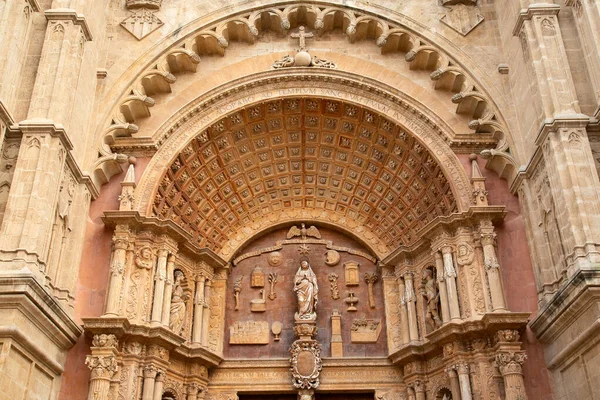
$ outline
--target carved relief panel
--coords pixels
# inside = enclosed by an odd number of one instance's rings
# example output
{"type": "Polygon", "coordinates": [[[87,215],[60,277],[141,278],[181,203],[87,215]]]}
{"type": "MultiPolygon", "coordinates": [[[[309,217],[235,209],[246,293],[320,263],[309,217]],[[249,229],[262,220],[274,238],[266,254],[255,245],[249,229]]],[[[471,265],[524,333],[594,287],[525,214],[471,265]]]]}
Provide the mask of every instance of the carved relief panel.
{"type": "Polygon", "coordinates": [[[387,342],[383,287],[380,274],[377,270],[375,260],[366,249],[349,237],[322,227],[312,228],[312,224],[306,223],[304,228],[298,223],[297,232],[287,228],[272,232],[258,239],[237,254],[233,263],[232,272],[227,281],[224,350],[224,356],[233,358],[278,357],[290,357],[288,352],[294,339],[294,316],[298,311],[298,300],[294,288],[294,282],[301,260],[307,259],[317,279],[318,289],[316,305],[317,325],[318,330],[316,338],[323,347],[322,356],[331,356],[332,322],[332,311],[337,309],[341,317],[341,331],[336,340],[341,339],[342,352],[337,352],[345,357],[382,356],[387,355],[387,342]],[[360,263],[360,275],[356,267],[352,279],[353,286],[347,287],[346,265],[358,267],[360,263]],[[347,312],[348,306],[344,301],[349,295],[349,289],[354,293],[356,312],[347,312]],[[256,280],[249,279],[261,272],[264,282],[262,286],[255,285],[256,280]],[[252,334],[240,328],[239,324],[252,325],[252,334]],[[258,313],[258,301],[264,310],[258,313]],[[239,339],[240,331],[244,332],[245,338],[239,339]],[[275,340],[275,331],[280,332],[276,335],[279,340],[275,340]],[[271,259],[275,253],[275,262],[271,259]],[[236,296],[238,308],[236,312],[236,296]]]}

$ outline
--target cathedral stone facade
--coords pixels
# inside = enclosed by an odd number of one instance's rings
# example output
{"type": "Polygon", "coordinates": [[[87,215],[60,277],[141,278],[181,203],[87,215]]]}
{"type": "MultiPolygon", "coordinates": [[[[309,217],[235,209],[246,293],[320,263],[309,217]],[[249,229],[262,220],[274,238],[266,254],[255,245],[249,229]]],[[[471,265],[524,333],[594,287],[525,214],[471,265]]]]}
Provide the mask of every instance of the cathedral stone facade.
{"type": "Polygon", "coordinates": [[[600,399],[600,54],[600,0],[334,0],[304,1],[282,0],[0,0],[0,400],[316,400],[501,400],[600,399]]]}

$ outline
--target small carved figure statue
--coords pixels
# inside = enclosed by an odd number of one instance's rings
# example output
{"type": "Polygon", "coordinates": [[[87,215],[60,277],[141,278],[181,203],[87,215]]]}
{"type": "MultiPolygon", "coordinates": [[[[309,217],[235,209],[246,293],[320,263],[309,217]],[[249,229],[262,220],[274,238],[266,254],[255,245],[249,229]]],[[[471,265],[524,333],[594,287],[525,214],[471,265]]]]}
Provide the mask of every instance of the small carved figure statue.
{"type": "Polygon", "coordinates": [[[174,286],[172,294],[170,310],[169,328],[177,335],[181,334],[184,326],[185,318],[186,306],[185,302],[188,297],[184,292],[181,283],[184,278],[183,272],[177,269],[174,273],[174,286]]]}
{"type": "Polygon", "coordinates": [[[317,279],[307,260],[303,260],[295,276],[294,283],[294,287],[293,291],[296,293],[298,302],[298,311],[296,314],[296,319],[307,320],[312,320],[316,319],[316,308],[318,301],[318,288],[317,279]]]}
{"type": "Polygon", "coordinates": [[[426,310],[427,308],[426,321],[434,330],[442,326],[442,321],[440,320],[438,308],[439,294],[436,286],[436,282],[433,276],[433,272],[429,269],[424,269],[424,275],[423,279],[424,287],[423,296],[426,301],[426,310]]]}

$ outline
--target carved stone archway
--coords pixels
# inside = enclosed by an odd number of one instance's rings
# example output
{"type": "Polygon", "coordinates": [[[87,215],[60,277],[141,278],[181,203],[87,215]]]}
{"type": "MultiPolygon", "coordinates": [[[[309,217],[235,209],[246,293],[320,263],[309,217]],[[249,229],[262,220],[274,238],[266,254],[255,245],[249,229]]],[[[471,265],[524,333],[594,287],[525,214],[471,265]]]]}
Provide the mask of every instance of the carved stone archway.
{"type": "MultiPolygon", "coordinates": [[[[407,98],[398,97],[378,86],[362,83],[350,75],[337,72],[322,73],[306,70],[293,73],[270,72],[260,77],[230,85],[204,100],[190,103],[166,123],[156,135],[161,146],[150,162],[136,191],[134,208],[146,215],[161,215],[157,207],[172,207],[171,200],[162,202],[157,196],[166,197],[165,190],[174,190],[179,183],[170,184],[172,176],[197,151],[207,151],[219,156],[219,166],[209,174],[221,175],[221,183],[213,182],[216,190],[233,175],[247,174],[246,168],[272,168],[270,175],[244,178],[244,188],[256,178],[277,180],[285,174],[289,184],[300,176],[290,163],[285,168],[277,164],[278,155],[272,151],[278,147],[279,157],[300,160],[306,158],[315,161],[314,168],[326,168],[318,163],[343,162],[344,174],[337,177],[338,186],[345,178],[355,182],[357,188],[363,172],[372,167],[375,173],[368,173],[371,187],[366,187],[353,213],[339,212],[340,208],[321,199],[320,205],[292,204],[253,215],[250,224],[220,237],[218,241],[225,244],[216,251],[227,260],[252,235],[279,222],[306,219],[321,219],[330,224],[347,225],[382,258],[400,246],[413,246],[417,231],[437,216],[468,210],[471,203],[471,189],[464,169],[447,143],[452,133],[443,122],[424,107],[407,98]],[[381,239],[387,229],[381,226],[375,231],[372,224],[360,219],[358,207],[370,207],[372,212],[400,172],[407,182],[420,175],[415,182],[415,197],[436,179],[446,184],[452,199],[443,212],[436,212],[425,218],[426,211],[433,202],[417,207],[419,216],[411,216],[412,222],[405,221],[409,240],[404,243],[381,239]],[[317,134],[313,155],[289,153],[294,146],[307,141],[307,133],[317,134]],[[333,141],[349,140],[350,152],[338,154],[339,143],[321,143],[321,131],[333,134],[333,141]],[[260,151],[260,140],[266,152],[252,164],[247,163],[247,152],[260,151]],[[268,133],[296,132],[296,140],[286,134],[278,139],[281,143],[274,143],[268,133]],[[232,135],[247,123],[255,132],[247,132],[243,138],[237,139],[232,135]],[[297,101],[299,109],[287,112],[284,107],[291,101],[297,101]],[[319,103],[315,110],[304,110],[311,98],[319,103]],[[365,203],[366,191],[372,190],[377,199],[365,203]],[[422,162],[432,167],[431,173],[421,169],[422,162]],[[355,116],[344,115],[346,108],[354,110],[355,116]],[[354,168],[354,178],[347,176],[350,165],[354,168]],[[245,150],[240,147],[239,140],[247,140],[245,150]],[[407,171],[402,171],[400,165],[408,161],[407,171]],[[167,168],[171,171],[168,179],[162,178],[167,168]],[[384,165],[391,175],[383,177],[384,165]],[[283,115],[296,121],[293,126],[283,115]],[[337,108],[328,114],[327,106],[337,108]],[[379,178],[379,193],[374,185],[379,178]],[[155,183],[162,179],[160,188],[155,183]],[[359,143],[362,149],[354,149],[359,143]]],[[[317,190],[319,180],[336,178],[332,167],[327,171],[314,171],[310,175],[317,190]]],[[[182,204],[191,195],[200,196],[198,181],[176,200],[182,204]]],[[[185,208],[176,219],[201,219],[200,214],[185,208]]],[[[282,180],[262,189],[265,195],[286,186],[282,180]]],[[[208,159],[200,155],[192,171],[201,171],[197,167],[208,159]]],[[[228,193],[219,193],[220,203],[234,193],[231,186],[228,193]]],[[[392,203],[382,204],[381,214],[392,210],[392,203]]],[[[243,196],[232,197],[242,206],[243,196]]],[[[350,206],[349,196],[341,207],[350,206]]],[[[165,208],[162,216],[171,215],[165,208]]],[[[262,200],[268,205],[273,199],[262,200]]],[[[194,174],[188,169],[185,176],[194,174]]],[[[340,200],[330,199],[333,204],[340,200]]],[[[196,197],[199,206],[202,201],[196,197]]]]}

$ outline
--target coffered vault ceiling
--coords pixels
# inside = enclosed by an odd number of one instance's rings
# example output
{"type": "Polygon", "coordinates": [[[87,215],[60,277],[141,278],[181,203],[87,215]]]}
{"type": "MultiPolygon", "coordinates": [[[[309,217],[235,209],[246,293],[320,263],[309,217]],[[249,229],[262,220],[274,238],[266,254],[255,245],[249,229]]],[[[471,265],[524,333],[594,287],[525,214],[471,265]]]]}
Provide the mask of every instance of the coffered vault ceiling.
{"type": "Polygon", "coordinates": [[[273,101],[239,110],[228,115],[195,137],[173,161],[163,177],[153,202],[153,213],[161,218],[171,219],[189,232],[199,246],[218,252],[227,239],[244,226],[270,213],[287,209],[324,210],[361,222],[375,233],[391,249],[415,243],[419,229],[436,217],[457,211],[456,203],[449,184],[438,165],[427,149],[408,132],[380,115],[352,104],[315,98],[292,98],[273,101]]]}

